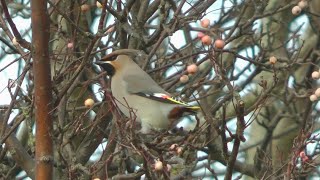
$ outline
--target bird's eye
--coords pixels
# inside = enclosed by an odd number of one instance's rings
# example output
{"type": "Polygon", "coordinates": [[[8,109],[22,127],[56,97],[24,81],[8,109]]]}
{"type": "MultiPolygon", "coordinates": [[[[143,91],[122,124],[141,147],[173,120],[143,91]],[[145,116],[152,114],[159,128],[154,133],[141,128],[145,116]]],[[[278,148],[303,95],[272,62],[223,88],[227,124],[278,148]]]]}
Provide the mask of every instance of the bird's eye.
{"type": "Polygon", "coordinates": [[[114,55],[109,58],[107,59],[110,61],[114,61],[117,57],[117,55],[114,55]]]}

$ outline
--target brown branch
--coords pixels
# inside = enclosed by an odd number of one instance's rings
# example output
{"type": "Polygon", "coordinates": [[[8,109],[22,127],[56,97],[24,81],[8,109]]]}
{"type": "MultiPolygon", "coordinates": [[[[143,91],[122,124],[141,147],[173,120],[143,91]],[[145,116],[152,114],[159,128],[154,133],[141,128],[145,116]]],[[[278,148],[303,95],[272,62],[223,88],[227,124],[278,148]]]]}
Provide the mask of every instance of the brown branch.
{"type": "MultiPolygon", "coordinates": [[[[226,166],[227,166],[229,162],[222,157],[220,151],[222,151],[219,147],[219,145],[217,145],[214,143],[212,141],[208,147],[209,148],[207,152],[213,161],[214,160],[215,160],[221,163],[226,166]]],[[[253,177],[254,177],[254,166],[250,164],[245,163],[243,162],[235,161],[234,165],[234,169],[233,170],[240,172],[243,174],[253,177]]]]}
{"type": "Polygon", "coordinates": [[[32,33],[33,55],[33,66],[35,91],[35,108],[36,130],[36,147],[35,149],[36,153],[35,157],[37,162],[36,163],[36,172],[35,179],[45,179],[50,180],[53,176],[53,151],[51,133],[53,127],[51,114],[50,113],[52,110],[52,87],[51,83],[49,49],[49,39],[50,35],[49,30],[49,19],[47,9],[47,0],[40,0],[36,1],[31,1],[31,11],[32,33]]]}
{"type": "Polygon", "coordinates": [[[222,143],[222,147],[224,158],[227,160],[229,157],[228,148],[228,144],[227,137],[225,132],[227,127],[226,124],[226,105],[224,105],[222,110],[223,110],[222,122],[221,125],[222,123],[221,130],[221,134],[220,132],[222,143]]]}
{"type": "Polygon", "coordinates": [[[146,20],[148,19],[158,10],[161,0],[156,0],[154,1],[150,4],[148,8],[145,16],[146,20]]]}
{"type": "Polygon", "coordinates": [[[98,28],[98,32],[102,33],[102,31],[103,29],[106,16],[106,12],[107,0],[104,0],[102,4],[102,11],[101,16],[99,22],[98,28]]]}
{"type": "Polygon", "coordinates": [[[227,180],[231,180],[237,156],[239,151],[240,143],[241,141],[245,141],[243,134],[245,128],[244,113],[244,102],[240,100],[237,105],[237,117],[238,115],[237,121],[237,125],[236,134],[234,138],[234,143],[231,155],[229,160],[227,166],[226,174],[224,179],[227,180]]]}

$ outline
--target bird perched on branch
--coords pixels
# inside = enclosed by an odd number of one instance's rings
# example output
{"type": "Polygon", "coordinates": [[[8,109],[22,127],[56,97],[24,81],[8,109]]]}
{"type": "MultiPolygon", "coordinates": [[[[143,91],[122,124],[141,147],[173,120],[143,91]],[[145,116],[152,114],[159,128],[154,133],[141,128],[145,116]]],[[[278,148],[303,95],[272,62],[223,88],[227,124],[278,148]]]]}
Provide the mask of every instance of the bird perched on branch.
{"type": "Polygon", "coordinates": [[[95,62],[103,69],[104,69],[111,78],[111,90],[113,95],[116,100],[115,102],[123,114],[130,118],[130,112],[134,112],[137,118],[141,123],[141,133],[148,133],[152,130],[160,130],[172,128],[177,124],[182,116],[188,114],[196,113],[201,108],[198,106],[192,106],[180,101],[175,100],[171,95],[162,88],[144,71],[133,61],[134,55],[137,51],[133,50],[118,50],[104,57],[99,61],[95,62]],[[129,111],[131,107],[132,111],[129,111]]]}

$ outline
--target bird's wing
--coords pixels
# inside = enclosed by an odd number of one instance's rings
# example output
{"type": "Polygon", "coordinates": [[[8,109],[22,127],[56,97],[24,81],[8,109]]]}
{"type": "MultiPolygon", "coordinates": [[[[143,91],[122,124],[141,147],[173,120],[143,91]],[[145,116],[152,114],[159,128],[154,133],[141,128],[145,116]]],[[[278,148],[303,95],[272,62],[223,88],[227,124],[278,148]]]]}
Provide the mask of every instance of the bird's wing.
{"type": "Polygon", "coordinates": [[[140,74],[135,73],[135,74],[131,73],[129,73],[133,71],[128,72],[123,78],[125,85],[126,89],[130,94],[134,94],[140,96],[158,101],[165,103],[171,104],[175,104],[186,107],[190,110],[195,111],[200,109],[200,107],[199,106],[195,106],[189,105],[186,103],[178,100],[174,98],[167,92],[156,83],[148,74],[144,72],[140,74]]]}
{"type": "Polygon", "coordinates": [[[169,94],[154,81],[148,74],[143,71],[143,73],[139,73],[133,74],[135,73],[128,72],[123,78],[125,84],[126,90],[130,93],[134,94],[139,93],[149,93],[147,94],[154,93],[160,93],[169,94]]]}
{"type": "Polygon", "coordinates": [[[197,106],[190,105],[182,101],[180,101],[166,94],[160,93],[136,93],[136,95],[137,95],[151,99],[165,103],[172,104],[174,104],[179,105],[194,111],[201,109],[199,108],[201,107],[197,106]]]}

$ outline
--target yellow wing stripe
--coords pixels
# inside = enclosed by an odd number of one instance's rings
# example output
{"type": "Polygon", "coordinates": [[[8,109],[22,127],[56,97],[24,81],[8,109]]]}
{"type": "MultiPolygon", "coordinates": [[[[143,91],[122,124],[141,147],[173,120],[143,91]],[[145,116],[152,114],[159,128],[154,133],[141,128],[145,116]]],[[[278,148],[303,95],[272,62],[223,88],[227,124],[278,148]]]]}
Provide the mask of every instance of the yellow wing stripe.
{"type": "Polygon", "coordinates": [[[139,93],[134,93],[137,95],[148,98],[158,101],[164,102],[165,103],[176,104],[184,106],[184,107],[189,109],[193,111],[199,110],[200,108],[201,107],[197,106],[190,105],[182,101],[177,100],[174,98],[166,94],[160,93],[145,93],[141,92],[139,93]]]}
{"type": "Polygon", "coordinates": [[[198,106],[193,106],[181,101],[179,101],[171,97],[167,97],[166,99],[171,101],[177,104],[179,104],[185,106],[190,109],[195,110],[197,110],[201,108],[198,106]]]}

